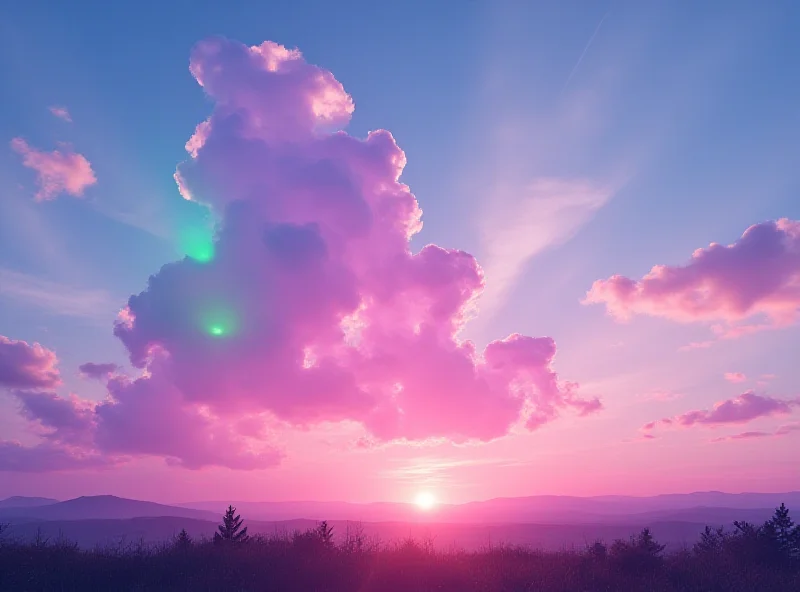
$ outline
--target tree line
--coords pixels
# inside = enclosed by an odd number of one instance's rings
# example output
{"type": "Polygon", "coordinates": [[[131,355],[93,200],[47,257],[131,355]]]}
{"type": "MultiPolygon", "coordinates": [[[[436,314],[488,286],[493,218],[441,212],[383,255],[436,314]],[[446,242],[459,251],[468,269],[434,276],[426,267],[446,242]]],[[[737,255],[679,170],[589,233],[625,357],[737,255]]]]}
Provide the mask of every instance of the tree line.
{"type": "Polygon", "coordinates": [[[383,545],[367,540],[362,531],[345,532],[335,539],[333,528],[326,521],[305,532],[270,536],[250,534],[243,518],[229,505],[212,538],[193,539],[184,528],[172,541],[157,545],[133,544],[123,548],[81,550],[72,542],[39,540],[20,542],[0,535],[0,591],[69,590],[222,590],[280,592],[417,592],[514,592],[518,591],[565,592],[576,590],[643,592],[770,592],[800,590],[800,528],[794,523],[786,506],[782,504],[763,525],[736,521],[730,529],[706,527],[692,547],[666,549],[647,527],[627,540],[591,542],[585,549],[557,552],[545,552],[518,546],[494,545],[475,552],[437,550],[431,541],[405,540],[383,545]]]}

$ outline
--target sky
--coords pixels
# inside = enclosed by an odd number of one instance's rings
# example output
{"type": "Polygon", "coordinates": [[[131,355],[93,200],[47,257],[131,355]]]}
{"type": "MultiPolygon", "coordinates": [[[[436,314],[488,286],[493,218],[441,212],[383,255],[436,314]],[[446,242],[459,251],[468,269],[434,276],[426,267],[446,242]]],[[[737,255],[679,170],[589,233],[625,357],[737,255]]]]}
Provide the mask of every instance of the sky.
{"type": "Polygon", "coordinates": [[[386,4],[370,2],[139,2],[123,10],[90,0],[71,7],[33,0],[4,8],[0,24],[0,397],[0,496],[110,494],[169,502],[208,500],[280,500],[409,501],[423,494],[446,503],[523,495],[647,495],[704,490],[783,491],[800,489],[800,380],[796,360],[800,345],[800,72],[796,67],[800,8],[793,2],[484,1],[386,4]]]}

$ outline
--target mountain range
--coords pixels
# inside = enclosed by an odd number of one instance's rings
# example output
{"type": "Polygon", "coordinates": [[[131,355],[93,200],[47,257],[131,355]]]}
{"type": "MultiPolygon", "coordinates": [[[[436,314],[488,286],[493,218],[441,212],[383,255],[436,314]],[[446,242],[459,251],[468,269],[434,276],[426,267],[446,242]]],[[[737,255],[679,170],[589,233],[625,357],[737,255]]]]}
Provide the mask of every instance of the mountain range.
{"type": "MultiPolygon", "coordinates": [[[[313,527],[320,520],[329,520],[339,537],[357,527],[367,537],[384,541],[401,540],[409,537],[435,541],[436,546],[474,549],[498,542],[522,544],[551,549],[585,544],[594,540],[624,538],[645,526],[651,527],[656,537],[670,546],[692,544],[705,525],[730,526],[735,519],[757,523],[765,521],[780,503],[800,510],[800,492],[730,494],[717,491],[647,497],[610,496],[587,498],[556,496],[538,496],[519,498],[503,498],[457,505],[442,505],[427,513],[410,504],[394,503],[359,504],[340,502],[232,502],[245,520],[252,534],[292,533],[313,527]]],[[[69,539],[84,547],[142,540],[149,543],[166,540],[184,528],[193,536],[211,536],[229,502],[198,502],[173,505],[103,495],[80,497],[64,501],[42,498],[15,497],[0,501],[0,522],[10,523],[9,536],[28,539],[38,536],[69,539]]]]}

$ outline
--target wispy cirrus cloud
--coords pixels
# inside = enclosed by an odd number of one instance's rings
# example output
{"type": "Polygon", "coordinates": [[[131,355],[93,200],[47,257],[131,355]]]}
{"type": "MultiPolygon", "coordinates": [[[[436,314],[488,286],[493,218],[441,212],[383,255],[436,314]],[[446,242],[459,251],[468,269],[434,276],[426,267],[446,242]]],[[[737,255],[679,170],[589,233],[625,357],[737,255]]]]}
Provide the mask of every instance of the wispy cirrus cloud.
{"type": "Polygon", "coordinates": [[[48,111],[56,117],[66,122],[71,123],[73,122],[71,115],[66,107],[62,106],[54,106],[49,106],[48,111]]]}
{"type": "Polygon", "coordinates": [[[713,438],[710,442],[716,442],[770,438],[785,436],[794,432],[800,432],[800,422],[793,422],[779,427],[773,431],[749,431],[722,437],[713,438]]]}
{"type": "Polygon", "coordinates": [[[669,402],[683,398],[684,394],[668,390],[653,390],[639,395],[637,398],[644,401],[669,402]]]}
{"type": "Polygon", "coordinates": [[[36,172],[39,189],[35,195],[36,201],[45,201],[55,199],[59,194],[64,193],[77,197],[82,197],[86,188],[98,182],[89,161],[81,154],[73,151],[69,148],[47,152],[32,147],[22,138],[14,138],[11,142],[11,148],[22,156],[24,166],[36,172]]]}
{"type": "Polygon", "coordinates": [[[584,179],[543,178],[534,179],[528,186],[518,190],[502,190],[490,200],[493,208],[487,214],[482,226],[482,239],[485,255],[483,269],[486,280],[486,285],[479,304],[482,316],[492,313],[500,306],[527,262],[540,253],[569,241],[615,193],[615,187],[584,179]]]}
{"type": "Polygon", "coordinates": [[[739,383],[743,382],[747,380],[747,376],[743,373],[739,372],[727,372],[723,374],[726,381],[733,383],[739,383]]]}
{"type": "Polygon", "coordinates": [[[55,315],[92,319],[111,322],[115,317],[121,305],[106,290],[84,289],[38,277],[10,269],[0,268],[0,299],[12,300],[19,306],[34,306],[55,315]]]}
{"type": "Polygon", "coordinates": [[[401,466],[382,470],[380,475],[395,480],[429,484],[446,482],[450,480],[454,471],[465,468],[481,466],[521,466],[527,464],[516,459],[506,458],[458,459],[431,457],[420,457],[402,461],[401,466]]]}

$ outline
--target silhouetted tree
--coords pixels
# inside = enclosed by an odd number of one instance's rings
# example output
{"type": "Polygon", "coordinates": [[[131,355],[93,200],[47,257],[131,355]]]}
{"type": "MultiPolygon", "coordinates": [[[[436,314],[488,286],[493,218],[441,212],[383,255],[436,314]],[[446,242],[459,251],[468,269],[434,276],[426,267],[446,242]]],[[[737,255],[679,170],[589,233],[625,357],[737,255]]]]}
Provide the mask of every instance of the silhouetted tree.
{"type": "Polygon", "coordinates": [[[704,554],[706,555],[719,553],[723,548],[726,538],[723,526],[713,529],[707,525],[704,530],[700,535],[700,540],[694,545],[693,549],[696,554],[704,554]]]}
{"type": "Polygon", "coordinates": [[[190,548],[192,546],[193,542],[187,531],[184,529],[182,529],[175,539],[174,543],[176,548],[182,550],[190,548]]]}
{"type": "Polygon", "coordinates": [[[644,553],[653,557],[660,557],[666,546],[657,542],[656,542],[652,534],[650,529],[646,527],[641,531],[636,540],[636,546],[644,553]]]}
{"type": "Polygon", "coordinates": [[[241,543],[246,542],[249,538],[247,534],[247,527],[242,528],[243,520],[239,515],[236,515],[236,509],[230,504],[223,517],[223,523],[218,526],[218,532],[214,533],[214,543],[241,543]]]}
{"type": "Polygon", "coordinates": [[[800,527],[796,526],[790,516],[788,508],[782,503],[780,507],[776,508],[775,512],[772,518],[765,523],[765,529],[770,537],[773,538],[777,546],[782,554],[788,557],[797,557],[800,553],[800,527]]]}
{"type": "Polygon", "coordinates": [[[631,538],[629,542],[622,540],[615,541],[610,550],[610,560],[624,571],[632,573],[639,573],[650,572],[658,568],[663,562],[662,553],[666,546],[656,542],[649,528],[645,528],[636,536],[631,538]]]}
{"type": "Polygon", "coordinates": [[[323,521],[317,526],[316,533],[322,543],[327,547],[333,546],[333,527],[328,525],[327,521],[323,521]]]}
{"type": "Polygon", "coordinates": [[[608,548],[602,541],[598,540],[587,546],[587,554],[593,559],[597,561],[605,561],[607,557],[608,553],[608,548]]]}

